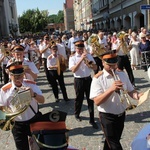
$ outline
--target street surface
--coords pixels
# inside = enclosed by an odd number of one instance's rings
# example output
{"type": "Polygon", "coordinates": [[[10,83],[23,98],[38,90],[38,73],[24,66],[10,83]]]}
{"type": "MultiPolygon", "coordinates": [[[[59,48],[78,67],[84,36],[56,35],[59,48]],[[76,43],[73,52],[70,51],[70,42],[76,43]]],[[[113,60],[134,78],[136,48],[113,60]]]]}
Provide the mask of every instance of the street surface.
{"type": "MultiPolygon", "coordinates": [[[[89,115],[87,109],[87,103],[85,99],[84,101],[81,115],[82,119],[82,122],[77,122],[74,117],[74,101],[75,95],[73,83],[73,76],[71,72],[67,71],[64,73],[66,86],[67,90],[68,96],[70,100],[69,102],[65,102],[62,98],[62,95],[60,91],[60,97],[61,101],[58,103],[56,103],[50,86],[49,86],[44,73],[43,68],[41,68],[37,83],[42,91],[45,98],[45,104],[40,105],[40,110],[43,114],[55,109],[67,112],[68,113],[66,121],[67,127],[70,129],[69,134],[69,145],[73,146],[79,149],[80,150],[102,150],[104,138],[103,133],[99,124],[98,113],[96,106],[95,107],[95,120],[99,126],[98,130],[92,128],[90,124],[89,123],[89,115]]],[[[150,96],[149,99],[141,105],[133,110],[127,111],[126,116],[125,126],[122,137],[121,142],[122,145],[124,150],[128,150],[130,149],[130,145],[133,139],[137,134],[143,127],[145,125],[150,122],[150,96]]],[[[140,70],[135,70],[133,71],[135,78],[135,82],[138,90],[143,92],[150,88],[150,81],[148,78],[147,72],[143,72],[145,71],[138,69],[140,70]]],[[[15,147],[12,135],[10,131],[4,131],[0,130],[0,144],[1,150],[15,150],[15,147]]],[[[137,105],[137,102],[133,100],[132,102],[137,105]]]]}

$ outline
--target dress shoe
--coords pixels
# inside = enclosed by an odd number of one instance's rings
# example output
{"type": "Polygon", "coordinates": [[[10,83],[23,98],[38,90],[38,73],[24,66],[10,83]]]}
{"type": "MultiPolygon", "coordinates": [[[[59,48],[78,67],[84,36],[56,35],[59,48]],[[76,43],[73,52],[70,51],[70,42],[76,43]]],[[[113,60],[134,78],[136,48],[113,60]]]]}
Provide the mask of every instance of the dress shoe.
{"type": "Polygon", "coordinates": [[[82,120],[81,117],[75,117],[75,119],[79,122],[83,121],[82,120]]]}
{"type": "Polygon", "coordinates": [[[90,123],[94,129],[98,129],[99,128],[97,124],[94,122],[90,122],[90,123]]]}
{"type": "Polygon", "coordinates": [[[66,102],[70,101],[70,99],[66,98],[68,99],[65,99],[66,102]]]}
{"type": "Polygon", "coordinates": [[[61,101],[57,98],[55,98],[55,101],[57,102],[61,101]]]}

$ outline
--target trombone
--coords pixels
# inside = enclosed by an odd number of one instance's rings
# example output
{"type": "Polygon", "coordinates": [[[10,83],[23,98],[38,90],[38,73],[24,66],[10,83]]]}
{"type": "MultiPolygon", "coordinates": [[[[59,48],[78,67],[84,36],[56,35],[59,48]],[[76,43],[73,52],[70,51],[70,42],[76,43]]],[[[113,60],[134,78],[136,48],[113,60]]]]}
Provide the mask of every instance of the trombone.
{"type": "MultiPolygon", "coordinates": [[[[120,90],[119,91],[118,96],[119,94],[120,102],[123,103],[126,99],[126,101],[128,105],[128,108],[127,106],[126,110],[130,110],[136,108],[136,105],[132,104],[131,103],[129,99],[129,97],[127,91],[123,88],[120,90]]],[[[114,69],[111,69],[113,76],[115,81],[120,80],[118,76],[115,74],[114,69]]]]}

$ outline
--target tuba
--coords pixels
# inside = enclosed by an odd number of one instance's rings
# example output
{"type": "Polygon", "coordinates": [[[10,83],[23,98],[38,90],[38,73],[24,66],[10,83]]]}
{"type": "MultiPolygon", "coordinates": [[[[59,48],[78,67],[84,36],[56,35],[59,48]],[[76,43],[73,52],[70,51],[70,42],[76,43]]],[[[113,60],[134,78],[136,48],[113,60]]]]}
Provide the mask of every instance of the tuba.
{"type": "Polygon", "coordinates": [[[21,88],[15,89],[14,90],[12,98],[11,96],[10,105],[11,107],[4,106],[0,112],[0,128],[5,131],[11,130],[13,127],[15,123],[14,119],[19,115],[23,113],[29,106],[32,98],[31,96],[30,89],[28,89],[24,90],[22,86],[21,88]]]}
{"type": "MultiPolygon", "coordinates": [[[[122,104],[125,100],[127,102],[128,106],[126,109],[126,110],[130,110],[136,108],[136,105],[131,104],[131,102],[130,102],[128,94],[126,90],[125,89],[121,89],[118,94],[120,99],[120,101],[122,104]]],[[[113,74],[114,79],[115,81],[120,80],[119,78],[115,73],[113,69],[111,69],[111,70],[113,74]]]]}
{"type": "Polygon", "coordinates": [[[90,45],[91,45],[93,52],[97,57],[101,58],[101,54],[105,53],[106,51],[105,47],[101,44],[99,43],[99,39],[97,34],[92,34],[89,38],[88,42],[89,44],[90,45]]]}

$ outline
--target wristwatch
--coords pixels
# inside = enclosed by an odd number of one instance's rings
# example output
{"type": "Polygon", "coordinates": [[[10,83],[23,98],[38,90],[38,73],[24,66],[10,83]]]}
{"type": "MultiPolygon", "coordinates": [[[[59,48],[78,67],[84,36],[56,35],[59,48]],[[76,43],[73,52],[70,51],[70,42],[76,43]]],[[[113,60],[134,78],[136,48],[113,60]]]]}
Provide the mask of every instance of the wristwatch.
{"type": "Polygon", "coordinates": [[[32,97],[34,98],[38,95],[36,94],[38,93],[34,92],[32,97]]]}

